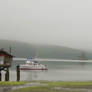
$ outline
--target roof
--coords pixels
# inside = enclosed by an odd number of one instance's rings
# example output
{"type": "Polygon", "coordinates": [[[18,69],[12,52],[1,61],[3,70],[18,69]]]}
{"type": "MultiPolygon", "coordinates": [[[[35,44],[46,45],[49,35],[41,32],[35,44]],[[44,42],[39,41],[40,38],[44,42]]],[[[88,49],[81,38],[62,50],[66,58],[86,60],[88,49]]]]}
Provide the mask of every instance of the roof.
{"type": "Polygon", "coordinates": [[[0,55],[4,55],[12,57],[14,56],[10,53],[6,51],[2,50],[0,50],[0,55]]]}

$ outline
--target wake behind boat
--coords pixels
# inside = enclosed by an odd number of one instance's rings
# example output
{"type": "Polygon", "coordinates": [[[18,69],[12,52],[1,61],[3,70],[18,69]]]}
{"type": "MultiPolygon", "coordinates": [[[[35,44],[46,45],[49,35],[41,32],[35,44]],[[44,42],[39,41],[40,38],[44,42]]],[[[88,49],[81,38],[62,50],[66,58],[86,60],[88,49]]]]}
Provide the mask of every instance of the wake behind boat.
{"type": "Polygon", "coordinates": [[[30,58],[32,59],[28,59],[25,64],[21,65],[20,64],[20,69],[23,70],[48,70],[47,65],[44,65],[37,62],[39,61],[35,61],[37,60],[30,58]]]}

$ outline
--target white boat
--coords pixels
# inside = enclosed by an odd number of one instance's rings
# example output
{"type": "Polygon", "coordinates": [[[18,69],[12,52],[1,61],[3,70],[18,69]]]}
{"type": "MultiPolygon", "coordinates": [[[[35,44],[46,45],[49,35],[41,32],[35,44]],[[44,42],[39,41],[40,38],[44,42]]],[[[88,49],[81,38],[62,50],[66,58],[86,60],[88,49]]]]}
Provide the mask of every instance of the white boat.
{"type": "Polygon", "coordinates": [[[27,60],[25,64],[21,65],[20,66],[20,70],[48,70],[47,65],[40,64],[36,61],[34,60],[36,59],[31,59],[27,60]]]}

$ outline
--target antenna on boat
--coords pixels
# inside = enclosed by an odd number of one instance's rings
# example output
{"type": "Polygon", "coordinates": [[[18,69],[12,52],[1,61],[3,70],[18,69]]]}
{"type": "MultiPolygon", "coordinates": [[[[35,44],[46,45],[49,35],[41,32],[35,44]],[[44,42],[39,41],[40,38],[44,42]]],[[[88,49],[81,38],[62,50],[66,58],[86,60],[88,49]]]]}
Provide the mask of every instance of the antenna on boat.
{"type": "Polygon", "coordinates": [[[9,46],[9,51],[11,55],[12,52],[12,48],[13,47],[9,46]]]}

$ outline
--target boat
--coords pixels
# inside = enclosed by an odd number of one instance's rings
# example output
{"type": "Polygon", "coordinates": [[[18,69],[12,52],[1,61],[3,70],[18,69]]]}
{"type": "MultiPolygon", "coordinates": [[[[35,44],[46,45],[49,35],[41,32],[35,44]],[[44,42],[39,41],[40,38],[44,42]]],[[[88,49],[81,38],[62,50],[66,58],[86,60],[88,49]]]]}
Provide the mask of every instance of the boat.
{"type": "Polygon", "coordinates": [[[88,59],[84,52],[83,51],[79,57],[79,60],[88,60],[88,59]]]}
{"type": "Polygon", "coordinates": [[[42,64],[38,63],[39,62],[32,58],[30,59],[28,59],[25,64],[21,65],[20,66],[20,70],[48,70],[47,65],[42,64]]]}

